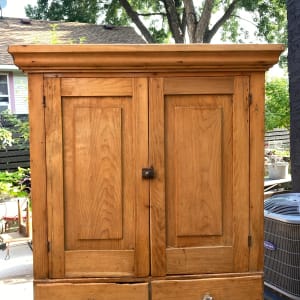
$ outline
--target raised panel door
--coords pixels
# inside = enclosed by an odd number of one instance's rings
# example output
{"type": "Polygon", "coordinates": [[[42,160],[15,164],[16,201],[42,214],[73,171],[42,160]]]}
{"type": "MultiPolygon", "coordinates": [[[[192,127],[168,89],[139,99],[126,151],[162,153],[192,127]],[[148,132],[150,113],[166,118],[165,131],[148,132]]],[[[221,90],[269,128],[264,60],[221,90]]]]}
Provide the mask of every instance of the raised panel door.
{"type": "Polygon", "coordinates": [[[141,180],[140,173],[135,171],[148,163],[148,155],[147,146],[148,124],[142,120],[141,116],[147,116],[147,81],[143,79],[119,78],[65,78],[57,79],[47,78],[46,83],[46,124],[47,178],[50,189],[47,195],[49,208],[50,238],[51,245],[50,258],[51,278],[70,277],[99,277],[144,276],[149,274],[148,236],[149,229],[148,220],[148,183],[141,180]]]}
{"type": "Polygon", "coordinates": [[[158,78],[152,80],[150,90],[153,89],[150,100],[150,163],[157,168],[157,177],[150,184],[151,222],[151,258],[152,274],[158,276],[180,274],[239,272],[247,271],[248,265],[249,204],[249,128],[248,103],[249,83],[247,77],[200,77],[158,78]]]}

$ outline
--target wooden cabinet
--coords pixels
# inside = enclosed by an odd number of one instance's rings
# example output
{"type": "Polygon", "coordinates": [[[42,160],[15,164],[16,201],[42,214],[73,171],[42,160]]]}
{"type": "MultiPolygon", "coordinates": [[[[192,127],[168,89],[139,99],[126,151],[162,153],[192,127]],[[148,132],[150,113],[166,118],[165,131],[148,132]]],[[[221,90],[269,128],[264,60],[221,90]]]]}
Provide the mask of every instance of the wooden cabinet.
{"type": "Polygon", "coordinates": [[[152,300],[198,300],[227,299],[233,300],[248,299],[254,300],[263,299],[262,294],[262,289],[261,278],[258,276],[241,276],[243,277],[225,278],[211,278],[188,280],[176,280],[152,281],[152,300]]]}
{"type": "Polygon", "coordinates": [[[282,45],[116,45],[70,45],[66,46],[11,46],[9,50],[18,65],[29,75],[34,256],[35,299],[86,299],[139,299],[168,300],[175,299],[194,300],[243,299],[247,300],[262,299],[263,201],[264,72],[276,62],[282,49],[282,45]]]}

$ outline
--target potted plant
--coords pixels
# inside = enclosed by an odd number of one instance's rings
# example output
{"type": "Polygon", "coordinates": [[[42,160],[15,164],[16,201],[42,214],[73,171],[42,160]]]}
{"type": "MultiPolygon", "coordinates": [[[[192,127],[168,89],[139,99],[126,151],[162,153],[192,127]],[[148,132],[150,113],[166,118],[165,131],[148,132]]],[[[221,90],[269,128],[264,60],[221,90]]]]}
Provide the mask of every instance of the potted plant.
{"type": "Polygon", "coordinates": [[[265,164],[267,168],[268,174],[269,179],[274,179],[272,180],[281,179],[285,179],[288,177],[289,163],[286,159],[286,158],[282,156],[275,153],[275,151],[269,151],[265,157],[265,164]]]}

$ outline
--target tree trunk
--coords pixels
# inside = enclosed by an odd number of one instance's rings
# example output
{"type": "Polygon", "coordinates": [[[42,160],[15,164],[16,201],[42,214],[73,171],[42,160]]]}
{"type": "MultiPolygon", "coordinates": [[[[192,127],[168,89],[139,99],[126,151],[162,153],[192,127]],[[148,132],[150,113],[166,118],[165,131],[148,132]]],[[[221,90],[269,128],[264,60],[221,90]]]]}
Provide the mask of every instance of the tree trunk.
{"type": "Polygon", "coordinates": [[[292,186],[294,192],[300,192],[300,49],[300,0],[287,0],[288,30],[288,57],[289,79],[290,105],[291,116],[290,125],[291,164],[292,186]]]}
{"type": "Polygon", "coordinates": [[[197,21],[197,19],[194,5],[192,0],[184,0],[185,13],[186,15],[187,29],[190,42],[193,43],[195,42],[195,36],[197,21]]]}
{"type": "Polygon", "coordinates": [[[203,43],[205,34],[208,29],[209,24],[211,16],[214,3],[214,0],[206,0],[205,2],[201,16],[196,28],[195,39],[196,41],[194,42],[203,43]]]}
{"type": "Polygon", "coordinates": [[[164,5],[166,10],[169,26],[172,33],[172,35],[176,43],[184,43],[184,32],[182,31],[182,27],[180,23],[180,19],[177,12],[175,4],[176,3],[172,0],[163,0],[164,5]]]}
{"type": "Polygon", "coordinates": [[[149,31],[142,22],[139,17],[137,13],[133,10],[131,6],[127,0],[119,0],[121,5],[122,5],[126,12],[133,22],[138,28],[141,32],[143,36],[144,36],[148,43],[155,43],[155,42],[149,31]]]}
{"type": "Polygon", "coordinates": [[[186,13],[187,26],[189,38],[190,43],[203,43],[204,39],[204,37],[208,29],[209,24],[213,7],[214,3],[214,0],[205,0],[205,1],[201,15],[199,20],[197,20],[197,16],[194,5],[193,0],[184,0],[185,13],[186,13]]]}

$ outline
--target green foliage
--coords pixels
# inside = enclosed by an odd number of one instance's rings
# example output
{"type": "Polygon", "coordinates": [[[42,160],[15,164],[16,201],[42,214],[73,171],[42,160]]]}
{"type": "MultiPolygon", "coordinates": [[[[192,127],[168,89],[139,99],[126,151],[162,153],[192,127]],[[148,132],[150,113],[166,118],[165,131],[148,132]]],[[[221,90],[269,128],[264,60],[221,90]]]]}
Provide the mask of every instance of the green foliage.
{"type": "MultiPolygon", "coordinates": [[[[236,8],[230,19],[226,22],[222,28],[222,40],[242,43],[245,40],[247,40],[249,31],[246,27],[252,28],[252,30],[256,39],[271,43],[280,43],[287,44],[287,23],[286,0],[241,0],[237,2],[236,8]]],[[[220,10],[224,9],[224,2],[228,5],[234,1],[219,1],[217,9],[220,10]]]]}
{"type": "MultiPolygon", "coordinates": [[[[188,1],[178,0],[173,1],[141,0],[57,0],[50,1],[46,0],[38,0],[37,6],[28,5],[25,9],[27,16],[34,19],[59,20],[95,23],[101,18],[104,22],[114,25],[126,25],[135,24],[147,40],[146,36],[150,34],[152,42],[161,43],[171,42],[171,37],[177,42],[182,42],[182,36],[185,36],[187,32],[187,19],[191,16],[185,16],[185,6],[188,1]],[[176,38],[174,32],[180,32],[179,37],[176,38]],[[130,13],[125,8],[130,8],[130,13]],[[174,6],[170,9],[170,3],[174,6]],[[139,24],[144,24],[144,28],[139,24]],[[178,30],[173,30],[175,26],[178,30]]],[[[275,42],[286,43],[287,39],[286,26],[287,22],[286,11],[286,0],[215,0],[213,8],[208,17],[210,23],[204,29],[205,34],[203,42],[210,42],[212,37],[218,32],[224,41],[228,41],[241,43],[245,41],[249,41],[249,26],[256,30],[255,34],[256,38],[269,42],[275,42]]],[[[197,25],[202,16],[205,0],[199,1],[191,0],[195,9],[193,16],[195,26],[197,25]]]]}
{"type": "Polygon", "coordinates": [[[266,93],[265,116],[265,130],[271,130],[275,128],[290,128],[290,112],[289,99],[288,80],[285,78],[276,78],[266,82],[266,93]]]}
{"type": "Polygon", "coordinates": [[[12,145],[13,144],[22,144],[27,146],[28,145],[29,137],[29,125],[28,121],[23,121],[19,119],[13,114],[7,110],[0,113],[0,150],[2,147],[2,149],[12,145]],[[5,128],[4,126],[5,123],[5,128]]]}
{"type": "Polygon", "coordinates": [[[8,197],[28,197],[29,193],[28,186],[24,183],[24,179],[29,178],[30,176],[30,170],[28,169],[18,168],[18,170],[14,172],[7,172],[9,171],[0,172],[0,196],[1,198],[8,197]]]}
{"type": "Polygon", "coordinates": [[[258,35],[265,38],[266,41],[271,42],[275,42],[287,44],[287,19],[286,0],[259,0],[257,6],[257,19],[255,18],[258,30],[258,35]]]}
{"type": "Polygon", "coordinates": [[[112,24],[118,26],[126,26],[130,24],[130,20],[127,15],[125,11],[121,9],[121,6],[118,0],[112,0],[110,1],[104,1],[104,3],[102,3],[101,10],[106,13],[105,14],[105,22],[109,24],[112,24]]]}
{"type": "Polygon", "coordinates": [[[54,0],[50,1],[46,0],[37,0],[37,6],[27,5],[25,8],[26,16],[34,19],[59,21],[64,20],[69,22],[96,23],[98,18],[99,8],[99,0],[54,0]]]}
{"type": "Polygon", "coordinates": [[[25,8],[25,12],[27,17],[29,17],[33,19],[42,20],[46,20],[48,19],[47,15],[48,7],[48,0],[38,0],[37,2],[37,6],[27,5],[25,8]]]}
{"type": "MultiPolygon", "coordinates": [[[[257,37],[261,37],[266,41],[270,43],[281,43],[287,45],[288,36],[287,35],[287,15],[286,0],[259,0],[257,6],[256,15],[258,15],[254,19],[257,29],[257,37]]],[[[285,54],[280,56],[279,65],[283,68],[287,68],[287,55],[285,54]]]]}
{"type": "Polygon", "coordinates": [[[235,43],[241,42],[240,37],[239,30],[239,26],[238,19],[235,17],[234,17],[229,21],[231,22],[225,22],[222,29],[222,34],[221,39],[224,41],[229,40],[235,43]]]}
{"type": "Polygon", "coordinates": [[[12,133],[7,129],[0,126],[0,149],[6,149],[6,147],[11,146],[13,142],[12,133]]]}

